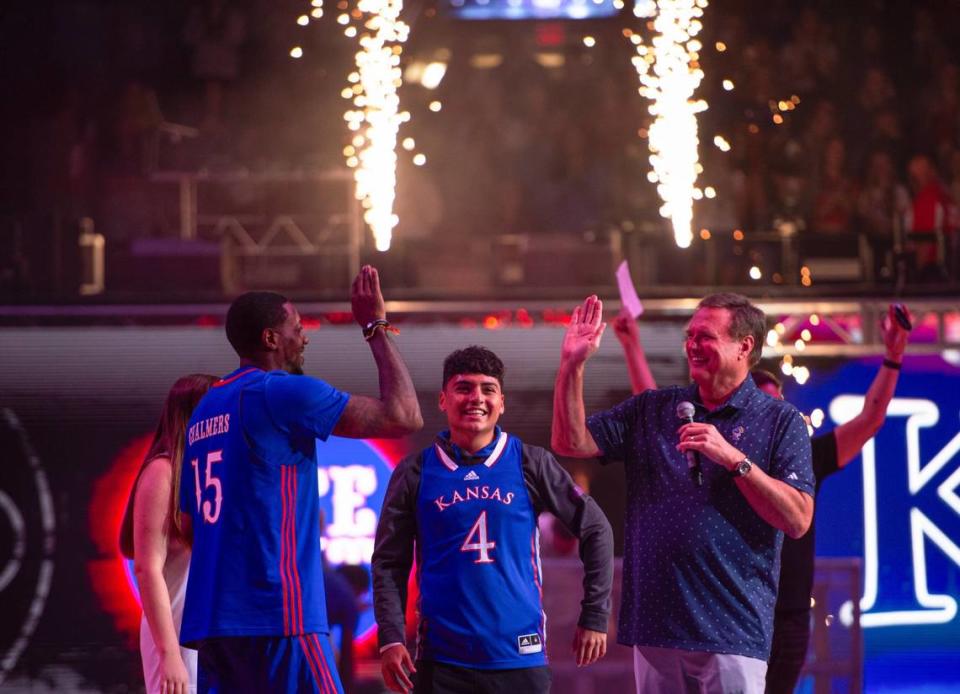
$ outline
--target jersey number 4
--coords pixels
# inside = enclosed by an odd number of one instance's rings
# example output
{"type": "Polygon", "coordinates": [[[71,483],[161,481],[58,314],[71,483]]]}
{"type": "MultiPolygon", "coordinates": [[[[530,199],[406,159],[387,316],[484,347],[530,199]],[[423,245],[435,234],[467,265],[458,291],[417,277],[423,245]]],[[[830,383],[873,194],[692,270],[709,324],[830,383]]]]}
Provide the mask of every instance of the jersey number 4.
{"type": "Polygon", "coordinates": [[[493,563],[495,560],[489,556],[489,551],[496,547],[496,541],[488,541],[488,533],[487,526],[486,511],[483,511],[471,528],[461,547],[461,551],[465,552],[472,551],[480,552],[478,558],[474,560],[474,563],[493,563]]]}
{"type": "Polygon", "coordinates": [[[208,523],[217,523],[220,513],[222,498],[222,487],[221,480],[214,475],[212,468],[213,464],[222,461],[222,450],[208,452],[206,459],[206,464],[203,487],[201,485],[199,463],[198,459],[192,459],[191,464],[194,470],[195,486],[198,513],[202,513],[204,521],[208,523]],[[202,493],[209,488],[214,488],[214,497],[213,501],[201,499],[202,493]]]}

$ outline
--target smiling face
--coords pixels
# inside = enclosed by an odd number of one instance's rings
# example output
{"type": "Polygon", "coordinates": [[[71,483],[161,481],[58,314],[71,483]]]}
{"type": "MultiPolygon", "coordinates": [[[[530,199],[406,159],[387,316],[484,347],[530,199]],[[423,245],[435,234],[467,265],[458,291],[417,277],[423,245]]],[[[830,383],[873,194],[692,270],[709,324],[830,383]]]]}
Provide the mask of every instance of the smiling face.
{"type": "Polygon", "coordinates": [[[303,375],[304,352],[309,340],[304,332],[300,316],[297,310],[292,303],[288,302],[284,306],[287,315],[283,323],[272,330],[277,356],[281,369],[295,375],[303,375]]]}
{"type": "Polygon", "coordinates": [[[685,345],[691,379],[701,385],[712,384],[722,380],[742,381],[749,369],[749,357],[753,342],[751,337],[736,339],[730,334],[731,313],[727,308],[704,307],[697,310],[687,327],[685,345]]]}
{"type": "Polygon", "coordinates": [[[439,396],[439,408],[446,414],[453,442],[464,448],[478,450],[492,441],[494,431],[500,417],[505,410],[504,397],[499,381],[495,377],[482,374],[456,374],[447,381],[439,396]]]}

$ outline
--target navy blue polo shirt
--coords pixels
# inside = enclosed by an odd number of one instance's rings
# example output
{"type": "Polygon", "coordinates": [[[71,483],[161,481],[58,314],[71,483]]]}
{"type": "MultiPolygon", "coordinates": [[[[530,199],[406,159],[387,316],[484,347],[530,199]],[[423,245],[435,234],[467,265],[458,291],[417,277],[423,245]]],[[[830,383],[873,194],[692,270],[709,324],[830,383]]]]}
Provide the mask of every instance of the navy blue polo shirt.
{"type": "Polygon", "coordinates": [[[618,630],[619,643],[740,655],[766,660],[769,656],[783,534],[761,518],[750,505],[725,467],[703,458],[703,486],[697,487],[691,479],[685,454],[675,449],[679,441],[676,407],[684,399],[696,405],[695,421],[711,423],[729,442],[770,475],[812,496],[814,491],[810,441],[804,419],[792,405],[761,392],[749,375],[724,405],[708,412],[701,402],[697,385],[647,391],[588,419],[587,425],[602,454],[601,462],[624,461],[627,485],[622,599],[618,630]]]}

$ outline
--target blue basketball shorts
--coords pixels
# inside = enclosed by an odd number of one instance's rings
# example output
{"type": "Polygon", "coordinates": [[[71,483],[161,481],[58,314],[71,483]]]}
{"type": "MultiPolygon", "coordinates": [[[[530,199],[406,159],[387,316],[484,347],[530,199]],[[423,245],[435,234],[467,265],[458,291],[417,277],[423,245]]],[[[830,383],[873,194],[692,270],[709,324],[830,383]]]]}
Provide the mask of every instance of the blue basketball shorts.
{"type": "Polygon", "coordinates": [[[300,636],[280,637],[224,637],[205,640],[198,649],[198,694],[235,694],[255,693],[296,694],[302,692],[320,694],[344,694],[335,665],[335,658],[327,635],[314,633],[300,636]]]}

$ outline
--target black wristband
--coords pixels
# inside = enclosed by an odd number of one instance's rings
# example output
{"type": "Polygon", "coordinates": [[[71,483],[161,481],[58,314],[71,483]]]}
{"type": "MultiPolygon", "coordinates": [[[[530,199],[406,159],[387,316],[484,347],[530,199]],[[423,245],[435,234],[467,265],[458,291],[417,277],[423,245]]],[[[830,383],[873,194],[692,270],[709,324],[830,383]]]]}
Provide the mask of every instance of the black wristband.
{"type": "Polygon", "coordinates": [[[885,367],[898,371],[902,369],[902,364],[886,358],[884,358],[882,364],[885,367]]]}

